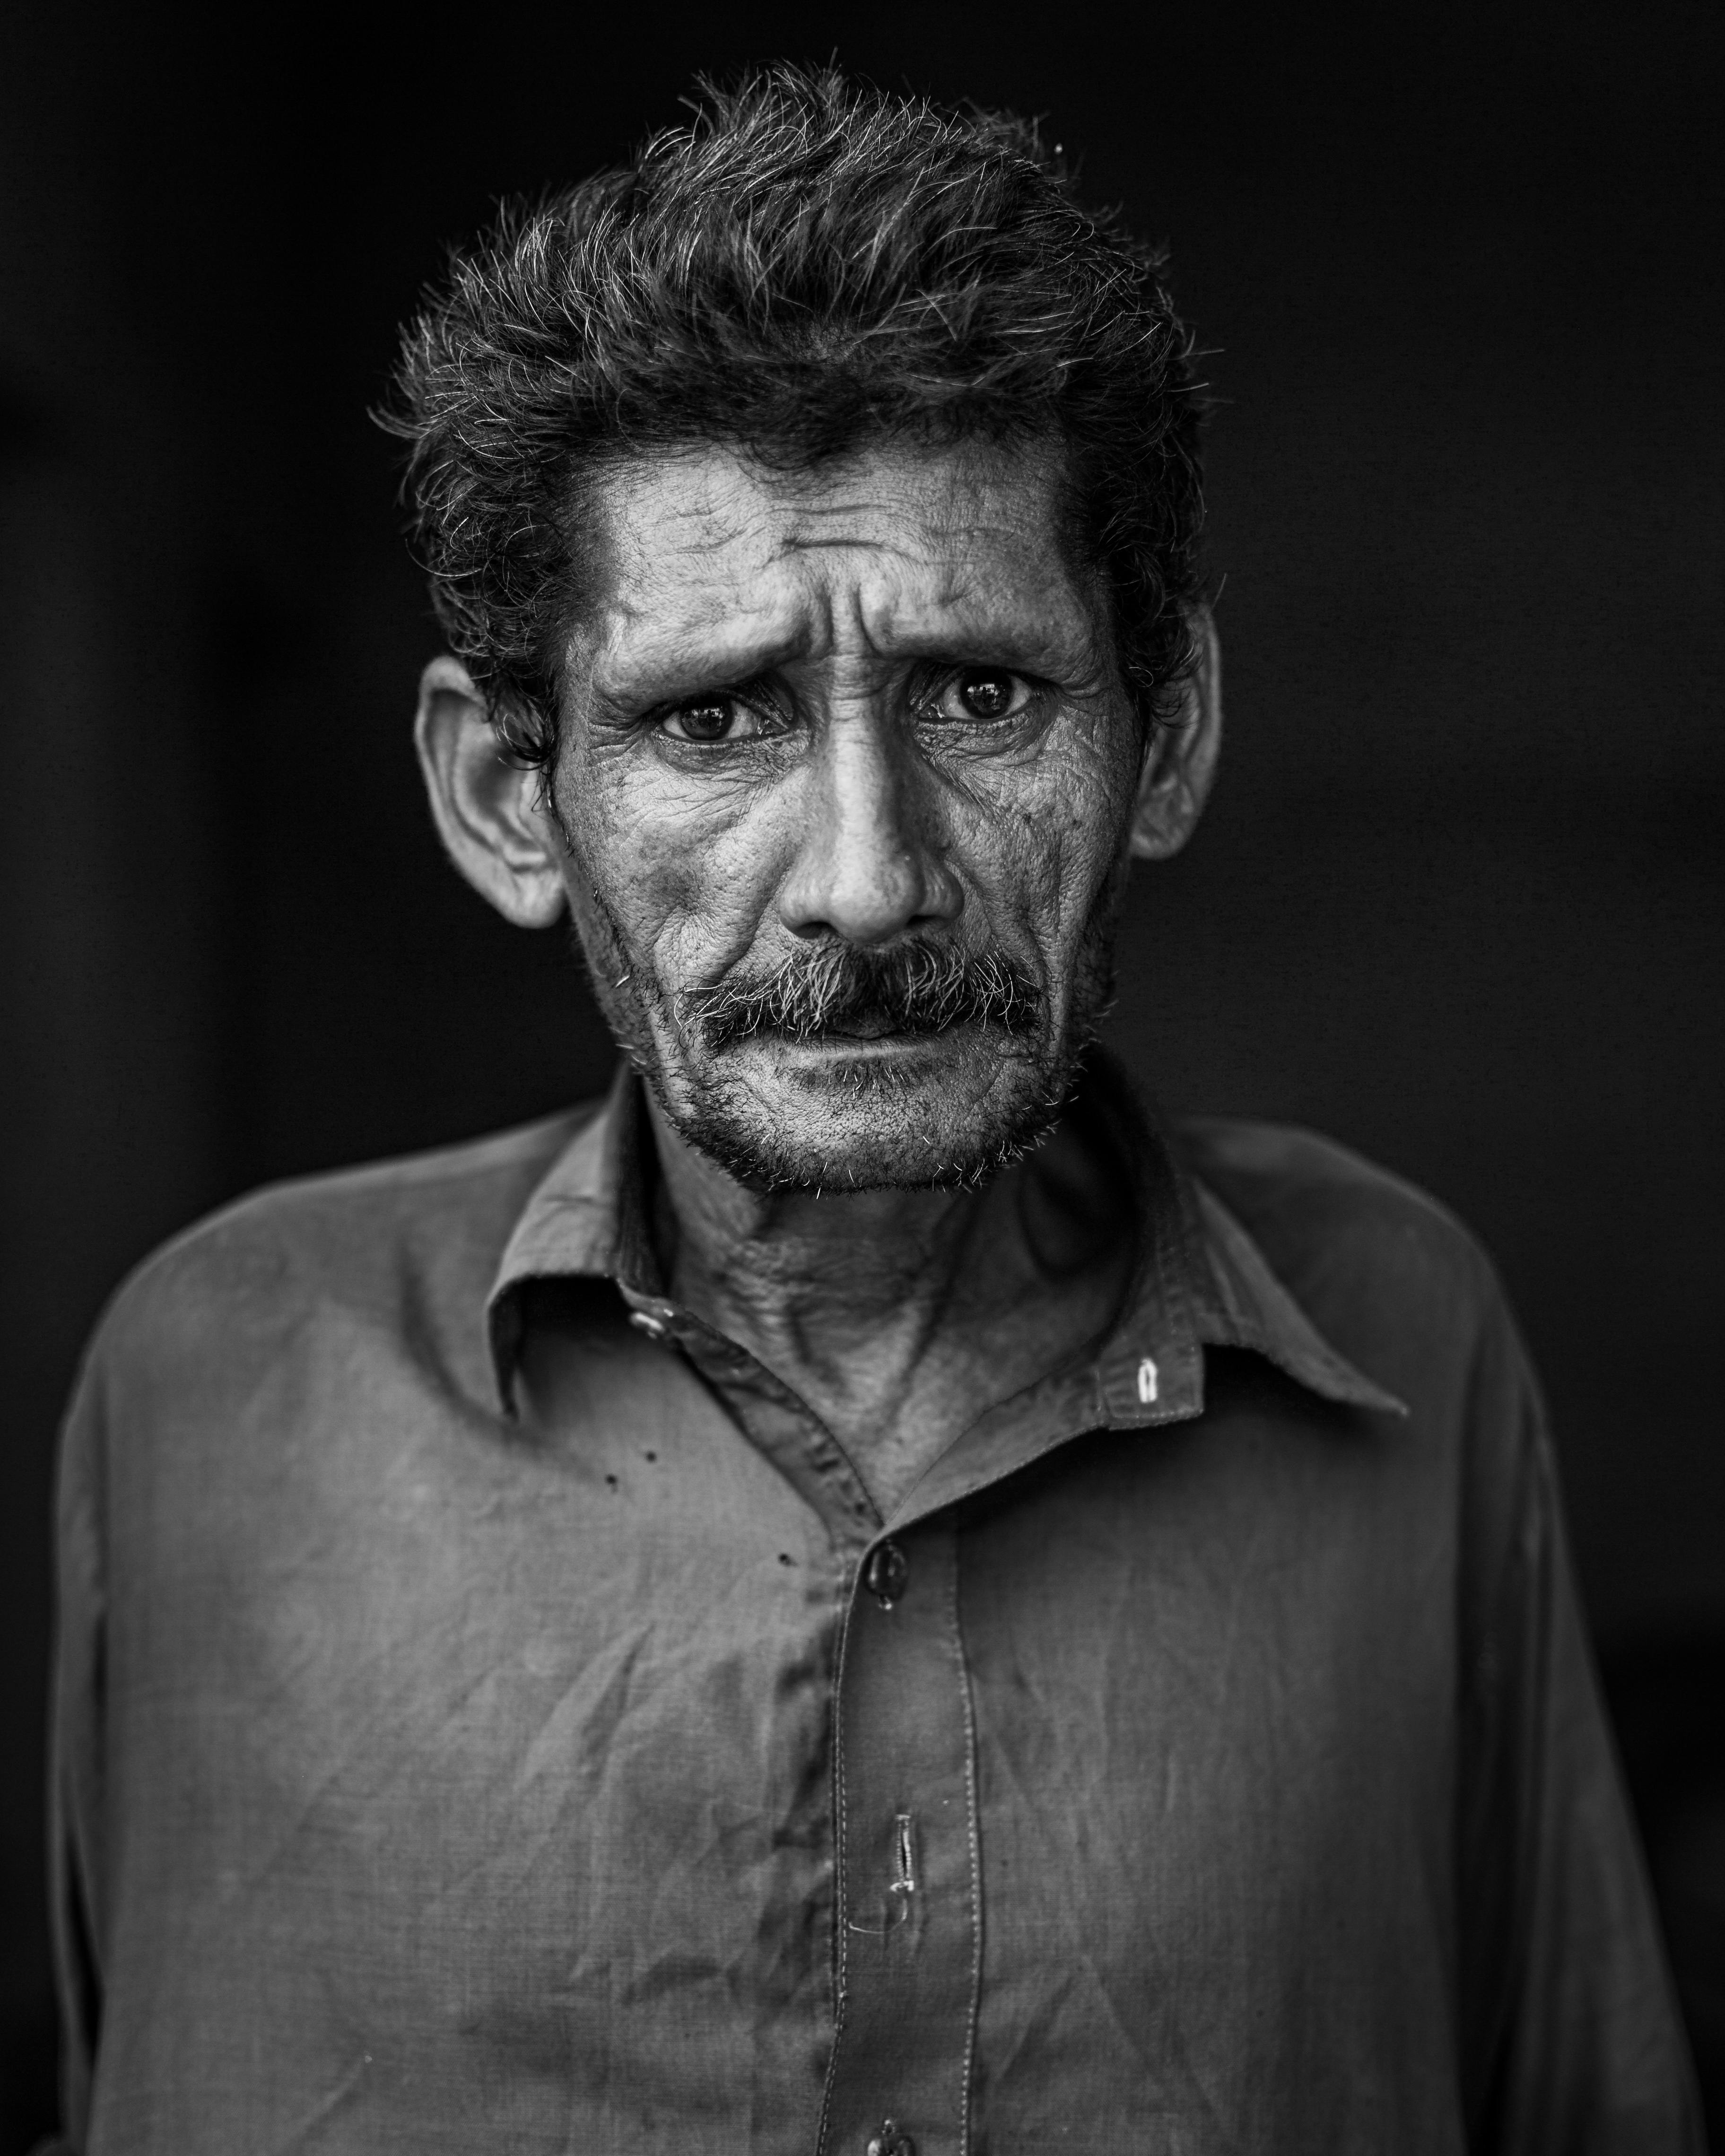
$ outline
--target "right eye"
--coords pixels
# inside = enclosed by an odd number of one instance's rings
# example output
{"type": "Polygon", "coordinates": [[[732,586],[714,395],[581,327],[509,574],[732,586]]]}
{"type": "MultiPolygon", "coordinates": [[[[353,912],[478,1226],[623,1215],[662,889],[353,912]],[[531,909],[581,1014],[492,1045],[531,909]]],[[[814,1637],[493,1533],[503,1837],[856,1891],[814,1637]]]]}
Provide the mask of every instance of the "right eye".
{"type": "Polygon", "coordinates": [[[665,714],[659,725],[670,738],[699,743],[717,743],[759,737],[768,730],[761,713],[732,693],[703,695],[691,699],[665,714]]]}

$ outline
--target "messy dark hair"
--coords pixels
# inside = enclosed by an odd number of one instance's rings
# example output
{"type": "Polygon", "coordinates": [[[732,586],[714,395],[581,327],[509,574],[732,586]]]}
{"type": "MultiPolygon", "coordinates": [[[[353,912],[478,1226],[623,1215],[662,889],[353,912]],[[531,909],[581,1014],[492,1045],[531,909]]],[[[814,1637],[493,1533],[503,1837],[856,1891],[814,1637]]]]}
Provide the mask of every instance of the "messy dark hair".
{"type": "Polygon", "coordinates": [[[629,163],[502,215],[451,267],[406,331],[387,426],[408,441],[414,535],[442,626],[506,737],[524,760],[545,765],[556,754],[558,659],[591,567],[587,504],[595,477],[622,461],[705,444],[732,444],[773,469],[809,469],[885,438],[1054,443],[1060,449],[1065,557],[1105,605],[1125,680],[1147,721],[1166,706],[1189,665],[1202,503],[1190,341],[1162,280],[1164,257],[1077,200],[1066,165],[1030,123],[1010,116],[950,110],[857,84],[839,72],[779,66],[725,90],[701,84],[692,123],[652,136],[629,163]]]}

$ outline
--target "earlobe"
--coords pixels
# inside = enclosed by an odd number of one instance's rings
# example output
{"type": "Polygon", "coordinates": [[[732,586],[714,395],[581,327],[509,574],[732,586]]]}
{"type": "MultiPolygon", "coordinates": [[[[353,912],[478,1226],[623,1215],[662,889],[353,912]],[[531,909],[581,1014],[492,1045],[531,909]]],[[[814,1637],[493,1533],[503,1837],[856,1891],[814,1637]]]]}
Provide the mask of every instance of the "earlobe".
{"type": "Polygon", "coordinates": [[[1221,666],[1219,641],[1209,608],[1199,608],[1192,619],[1198,661],[1183,686],[1181,707],[1176,716],[1153,727],[1147,745],[1132,827],[1130,850],[1134,858],[1165,860],[1180,850],[1197,824],[1214,778],[1222,738],[1221,666]]]}
{"type": "Polygon", "coordinates": [[[434,659],[422,674],[413,735],[434,822],[452,862],[468,881],[510,921],[522,927],[550,927],[562,911],[565,901],[564,851],[558,830],[542,798],[540,773],[511,759],[466,670],[451,656],[434,659]]]}

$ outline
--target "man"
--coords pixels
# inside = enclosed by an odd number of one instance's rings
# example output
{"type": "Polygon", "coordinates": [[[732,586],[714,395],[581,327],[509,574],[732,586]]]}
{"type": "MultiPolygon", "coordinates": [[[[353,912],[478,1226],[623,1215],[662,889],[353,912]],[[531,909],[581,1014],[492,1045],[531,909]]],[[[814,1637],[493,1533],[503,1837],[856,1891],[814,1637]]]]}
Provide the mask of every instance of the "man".
{"type": "Polygon", "coordinates": [[[410,441],[418,530],[451,651],[425,672],[417,734],[434,816],[456,866],[512,921],[572,920],[625,1064],[606,1101],[476,1147],[266,1193],[194,1230],[142,1269],[104,1321],[68,1430],[58,1756],[70,2146],[99,2156],[146,2152],[1100,2152],[1679,2151],[1697,2146],[1685,2062],[1580,1633],[1538,1400],[1490,1270],[1455,1224],[1417,1194],[1316,1138],[1237,1125],[1161,1131],[1092,1042],[1127,860],[1171,855],[1203,808],[1220,726],[1215,647],[1198,593],[1196,422],[1186,342],[1151,255],[1085,211],[1027,128],[778,72],[479,244],[409,332],[394,423],[410,441]]]}

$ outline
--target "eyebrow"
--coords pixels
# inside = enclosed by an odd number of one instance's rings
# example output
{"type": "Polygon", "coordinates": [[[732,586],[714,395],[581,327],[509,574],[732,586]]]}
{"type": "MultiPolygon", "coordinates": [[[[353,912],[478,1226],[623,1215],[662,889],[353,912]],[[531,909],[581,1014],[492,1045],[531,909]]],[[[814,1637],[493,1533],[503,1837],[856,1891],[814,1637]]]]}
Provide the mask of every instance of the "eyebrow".
{"type": "MultiPolygon", "coordinates": [[[[598,654],[592,677],[593,690],[605,701],[623,703],[665,701],[701,690],[762,680],[810,655],[812,623],[791,625],[715,624],[711,630],[680,628],[649,634],[638,643],[620,637],[598,654]]],[[[1081,640],[1045,624],[1025,624],[1009,617],[981,616],[897,629],[888,649],[875,654],[883,665],[938,659],[957,664],[993,664],[1030,674],[1090,675],[1096,662],[1094,634],[1086,624],[1081,640]]]]}

